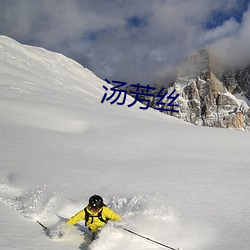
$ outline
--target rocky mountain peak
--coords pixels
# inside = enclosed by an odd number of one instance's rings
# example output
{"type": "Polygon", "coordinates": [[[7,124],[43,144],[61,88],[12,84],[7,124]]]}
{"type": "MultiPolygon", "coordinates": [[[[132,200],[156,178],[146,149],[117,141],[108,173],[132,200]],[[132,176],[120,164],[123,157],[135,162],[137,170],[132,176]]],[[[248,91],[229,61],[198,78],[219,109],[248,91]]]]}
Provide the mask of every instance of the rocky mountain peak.
{"type": "Polygon", "coordinates": [[[228,91],[233,94],[240,95],[243,97],[250,103],[250,65],[244,68],[241,68],[229,70],[217,74],[218,79],[224,83],[228,91]]]}
{"type": "MultiPolygon", "coordinates": [[[[169,87],[169,85],[165,87],[170,94],[175,89],[179,96],[176,101],[180,107],[175,107],[179,112],[162,111],[169,115],[174,116],[196,125],[227,128],[244,129],[250,129],[250,109],[246,101],[238,98],[234,94],[244,93],[244,97],[250,97],[249,84],[250,86],[250,67],[246,70],[225,72],[223,73],[215,73],[215,65],[212,64],[213,61],[207,49],[203,49],[189,57],[178,67],[176,79],[173,84],[169,87]]],[[[156,107],[156,100],[153,98],[149,98],[151,101],[151,107],[156,107]]],[[[165,109],[167,109],[168,100],[166,99],[164,103],[166,103],[165,109]]]]}
{"type": "Polygon", "coordinates": [[[245,129],[250,128],[250,110],[246,102],[243,100],[237,98],[232,94],[239,93],[245,93],[245,97],[247,97],[250,76],[249,71],[243,70],[217,74],[212,70],[213,66],[211,62],[209,51],[203,48],[202,50],[187,58],[184,63],[179,66],[176,80],[173,85],[173,88],[177,89],[180,94],[179,103],[180,112],[171,114],[194,124],[206,126],[245,129]]]}
{"type": "Polygon", "coordinates": [[[190,57],[189,57],[178,67],[177,72],[177,77],[192,77],[206,73],[210,68],[210,62],[209,53],[207,49],[202,49],[190,57]]]}

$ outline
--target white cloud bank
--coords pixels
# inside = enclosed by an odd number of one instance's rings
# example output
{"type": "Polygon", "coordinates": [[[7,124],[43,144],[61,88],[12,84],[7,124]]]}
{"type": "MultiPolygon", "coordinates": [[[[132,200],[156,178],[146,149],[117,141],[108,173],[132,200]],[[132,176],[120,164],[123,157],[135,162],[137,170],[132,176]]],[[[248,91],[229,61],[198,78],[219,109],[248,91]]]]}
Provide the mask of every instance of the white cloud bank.
{"type": "Polygon", "coordinates": [[[29,0],[17,1],[9,1],[3,0],[0,4],[0,33],[10,36],[22,42],[39,45],[49,49],[61,52],[77,60],[103,78],[108,78],[112,80],[128,81],[130,83],[139,82],[143,84],[151,83],[158,77],[162,78],[168,70],[184,58],[201,48],[211,45],[215,52],[225,62],[229,62],[234,58],[238,58],[242,62],[246,63],[248,58],[250,31],[249,19],[250,11],[242,7],[246,6],[246,1],[228,0],[199,1],[195,0],[175,1],[171,0],[141,1],[137,0],[133,1],[111,0],[103,1],[97,0],[73,1],[61,0],[33,1],[29,0]],[[241,9],[245,11],[242,21],[233,16],[241,9]],[[211,22],[215,23],[215,27],[207,30],[207,24],[211,22]],[[225,19],[223,23],[216,23],[220,16],[225,19]]]}

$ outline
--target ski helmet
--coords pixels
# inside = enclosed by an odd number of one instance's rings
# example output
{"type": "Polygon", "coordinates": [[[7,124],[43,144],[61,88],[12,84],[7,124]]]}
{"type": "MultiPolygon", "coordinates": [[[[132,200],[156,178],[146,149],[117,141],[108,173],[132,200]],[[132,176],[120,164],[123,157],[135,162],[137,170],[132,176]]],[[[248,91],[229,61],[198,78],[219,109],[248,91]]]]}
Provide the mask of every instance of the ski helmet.
{"type": "Polygon", "coordinates": [[[103,201],[102,197],[98,195],[94,195],[90,197],[89,201],[89,205],[91,209],[96,210],[97,210],[103,207],[104,204],[103,201]]]}

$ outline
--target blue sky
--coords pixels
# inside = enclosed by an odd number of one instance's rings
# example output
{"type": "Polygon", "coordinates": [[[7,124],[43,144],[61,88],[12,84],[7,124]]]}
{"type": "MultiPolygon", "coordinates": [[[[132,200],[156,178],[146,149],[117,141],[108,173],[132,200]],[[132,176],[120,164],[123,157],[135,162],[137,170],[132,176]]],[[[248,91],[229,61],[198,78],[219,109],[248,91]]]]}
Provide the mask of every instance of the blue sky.
{"type": "Polygon", "coordinates": [[[225,21],[233,17],[236,21],[240,23],[242,22],[243,14],[247,11],[249,3],[249,0],[242,0],[238,1],[236,8],[234,8],[228,13],[224,13],[223,10],[217,10],[213,12],[212,11],[211,18],[207,20],[206,28],[209,29],[215,28],[218,26],[222,26],[225,21]]]}
{"type": "Polygon", "coordinates": [[[104,79],[126,81],[131,84],[138,82],[142,84],[165,81],[168,77],[169,72],[185,58],[202,48],[210,48],[217,61],[226,64],[245,64],[250,63],[249,57],[250,45],[250,19],[249,0],[138,0],[46,0],[42,1],[24,0],[0,0],[0,34],[9,36],[20,42],[38,46],[62,53],[76,60],[104,79]]]}

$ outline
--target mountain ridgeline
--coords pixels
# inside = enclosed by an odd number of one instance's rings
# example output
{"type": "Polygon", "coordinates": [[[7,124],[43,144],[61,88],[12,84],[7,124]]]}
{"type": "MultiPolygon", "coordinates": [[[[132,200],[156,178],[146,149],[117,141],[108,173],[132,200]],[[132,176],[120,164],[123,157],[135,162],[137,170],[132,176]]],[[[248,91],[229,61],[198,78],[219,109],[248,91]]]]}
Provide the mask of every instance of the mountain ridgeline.
{"type": "MultiPolygon", "coordinates": [[[[209,53],[205,48],[195,54],[189,57],[178,67],[176,77],[173,83],[170,85],[163,86],[169,94],[175,89],[179,95],[174,103],[180,105],[172,108],[180,112],[168,111],[161,111],[164,113],[181,119],[196,125],[225,128],[230,128],[248,130],[250,127],[250,110],[249,106],[250,94],[250,66],[243,69],[237,69],[221,72],[214,70],[211,62],[209,53]]],[[[155,97],[144,97],[144,99],[150,99],[150,107],[155,108],[159,98],[155,97]]],[[[167,104],[163,107],[166,108],[169,102],[166,98],[167,94],[163,103],[167,104]]],[[[130,87],[127,90],[129,94],[134,89],[130,87]]],[[[162,88],[162,87],[153,92],[154,94],[162,88]]]]}

